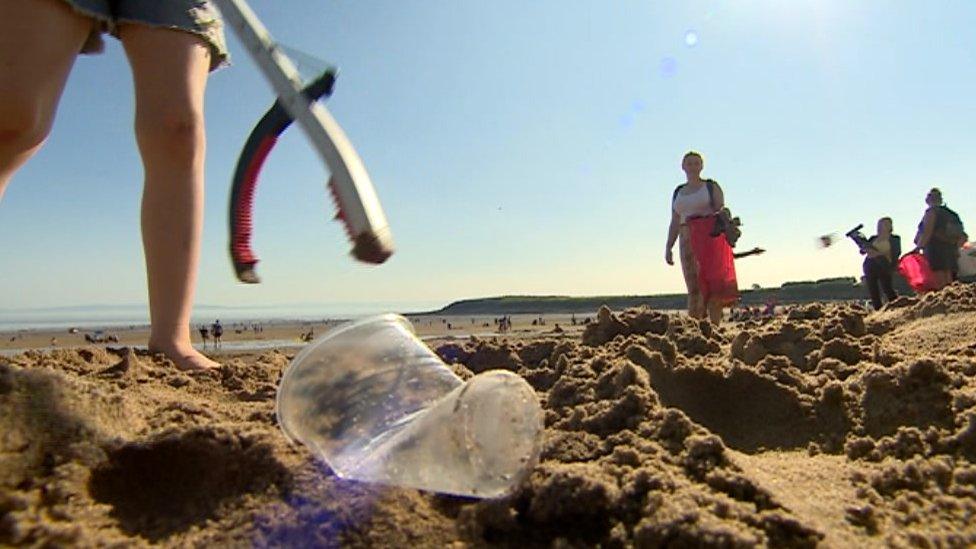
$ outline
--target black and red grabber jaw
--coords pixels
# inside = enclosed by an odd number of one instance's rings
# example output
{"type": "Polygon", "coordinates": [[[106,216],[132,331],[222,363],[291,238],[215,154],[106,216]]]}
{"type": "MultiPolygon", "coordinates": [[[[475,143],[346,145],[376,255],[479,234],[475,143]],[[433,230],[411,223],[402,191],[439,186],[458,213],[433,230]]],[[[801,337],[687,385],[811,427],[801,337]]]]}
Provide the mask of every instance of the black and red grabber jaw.
{"type": "Polygon", "coordinates": [[[347,236],[353,246],[350,254],[358,260],[366,263],[379,264],[384,262],[392,255],[394,248],[392,237],[388,226],[384,226],[377,230],[361,230],[357,232],[351,217],[355,212],[355,208],[344,206],[335,177],[330,177],[327,184],[329,191],[336,208],[334,219],[342,223],[347,236]]]}
{"type": "MultiPolygon", "coordinates": [[[[230,214],[230,253],[237,278],[243,283],[260,283],[255,268],[259,260],[252,249],[254,197],[262,167],[281,134],[292,124],[293,119],[279,102],[275,102],[254,128],[246,141],[238,160],[231,187],[230,214]]],[[[329,69],[303,89],[303,93],[312,101],[331,95],[336,77],[336,70],[329,69]]]]}
{"type": "Polygon", "coordinates": [[[371,180],[362,160],[338,123],[317,98],[329,94],[335,77],[334,71],[329,71],[309,86],[303,86],[297,69],[282,47],[278,45],[245,0],[211,0],[220,10],[228,27],[233,30],[271,86],[279,99],[251,134],[238,165],[232,188],[231,207],[231,252],[238,278],[245,282],[259,282],[255,270],[257,259],[250,247],[253,197],[260,168],[281,132],[294,120],[300,125],[313,148],[330,172],[329,186],[338,208],[338,218],[342,220],[352,245],[352,255],[363,262],[380,263],[390,256],[394,249],[390,228],[371,180]]]}

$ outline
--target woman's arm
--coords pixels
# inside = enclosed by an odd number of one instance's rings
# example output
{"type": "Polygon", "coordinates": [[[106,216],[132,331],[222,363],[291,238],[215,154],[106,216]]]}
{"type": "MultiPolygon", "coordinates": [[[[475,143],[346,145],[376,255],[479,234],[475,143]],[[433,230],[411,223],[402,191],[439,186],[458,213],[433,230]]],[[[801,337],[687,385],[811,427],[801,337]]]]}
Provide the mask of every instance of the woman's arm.
{"type": "Polygon", "coordinates": [[[680,222],[678,213],[673,209],[667,237],[665,257],[667,263],[670,265],[674,265],[672,249],[678,237],[680,222]]]}
{"type": "Polygon", "coordinates": [[[936,213],[934,208],[929,208],[923,216],[922,227],[915,239],[915,244],[920,248],[924,248],[929,244],[934,232],[936,217],[936,213]]]}
{"type": "Polygon", "coordinates": [[[892,264],[898,265],[897,264],[901,256],[901,241],[900,236],[896,235],[892,235],[889,237],[891,248],[891,258],[892,264]]]}

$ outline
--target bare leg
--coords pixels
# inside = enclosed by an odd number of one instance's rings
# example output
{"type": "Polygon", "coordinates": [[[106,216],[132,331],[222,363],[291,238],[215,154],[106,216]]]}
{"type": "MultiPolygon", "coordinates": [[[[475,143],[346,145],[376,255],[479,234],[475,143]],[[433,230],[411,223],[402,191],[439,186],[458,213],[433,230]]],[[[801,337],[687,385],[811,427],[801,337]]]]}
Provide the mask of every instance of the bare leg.
{"type": "Polygon", "coordinates": [[[717,326],[721,323],[723,316],[723,308],[720,302],[713,301],[709,301],[707,304],[708,317],[712,324],[717,326]]]}
{"type": "Polygon", "coordinates": [[[706,307],[698,283],[698,269],[696,260],[691,252],[690,238],[687,227],[682,227],[679,236],[679,248],[682,273],[686,286],[688,295],[687,300],[687,308],[689,316],[696,319],[700,319],[705,318],[706,312],[706,307]]]}
{"type": "Polygon", "coordinates": [[[120,28],[120,35],[132,68],[136,97],[135,131],[145,170],[145,183],[142,202],[142,231],[147,271],[151,324],[149,350],[165,353],[181,370],[202,370],[220,366],[192,348],[190,333],[190,320],[198,267],[203,216],[205,138],[203,114],[204,93],[210,62],[209,47],[198,37],[181,31],[130,24],[120,28]]]}
{"type": "Polygon", "coordinates": [[[60,97],[74,61],[93,25],[92,20],[78,14],[60,0],[0,0],[0,199],[14,173],[39,149],[49,133],[60,97]]]}
{"type": "Polygon", "coordinates": [[[706,307],[702,300],[702,296],[695,291],[697,290],[689,290],[688,303],[688,313],[690,317],[697,319],[703,319],[706,315],[706,307]]]}

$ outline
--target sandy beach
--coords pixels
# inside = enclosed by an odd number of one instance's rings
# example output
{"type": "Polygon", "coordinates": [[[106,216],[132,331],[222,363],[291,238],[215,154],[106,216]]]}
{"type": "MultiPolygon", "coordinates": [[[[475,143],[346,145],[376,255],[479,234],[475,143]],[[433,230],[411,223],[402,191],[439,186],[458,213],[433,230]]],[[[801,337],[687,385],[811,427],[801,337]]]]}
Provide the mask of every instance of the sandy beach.
{"type": "MultiPolygon", "coordinates": [[[[852,304],[809,304],[772,319],[712,326],[679,314],[640,309],[598,312],[586,328],[547,316],[546,326],[531,326],[531,317],[517,319],[511,333],[497,336],[481,319],[417,318],[414,326],[433,349],[458,361],[453,367],[463,378],[494,367],[521,374],[536,390],[544,407],[546,428],[543,455],[527,481],[506,499],[479,501],[340,480],[307,447],[290,445],[276,424],[273,399],[280,374],[300,347],[301,324],[268,327],[265,341],[295,340],[295,346],[217,354],[220,370],[193,376],[176,371],[168,361],[138,349],[146,334],[135,330],[120,333],[119,344],[82,346],[77,334],[30,333],[3,348],[48,347],[53,336],[60,347],[0,356],[0,545],[42,546],[525,547],[787,546],[792,547],[973,546],[976,532],[976,285],[958,285],[921,297],[902,297],[877,314],[852,304]]],[[[225,331],[227,344],[252,336],[225,331]]]]}

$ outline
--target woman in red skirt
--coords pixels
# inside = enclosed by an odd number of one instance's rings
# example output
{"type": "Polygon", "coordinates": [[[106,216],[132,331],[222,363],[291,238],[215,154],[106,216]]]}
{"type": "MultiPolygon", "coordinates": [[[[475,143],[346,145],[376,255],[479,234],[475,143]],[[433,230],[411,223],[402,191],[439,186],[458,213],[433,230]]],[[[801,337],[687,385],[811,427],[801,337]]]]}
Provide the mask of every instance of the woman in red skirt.
{"type": "Polygon", "coordinates": [[[669,265],[674,265],[672,247],[678,241],[682,269],[688,292],[688,313],[694,318],[709,318],[713,324],[721,323],[722,309],[737,302],[739,297],[732,250],[723,234],[712,236],[717,214],[724,206],[724,195],[720,186],[712,179],[702,179],[703,159],[699,153],[692,151],[683,156],[682,167],[688,180],[674,191],[672,202],[672,216],[667,239],[665,259],[669,265]]]}

